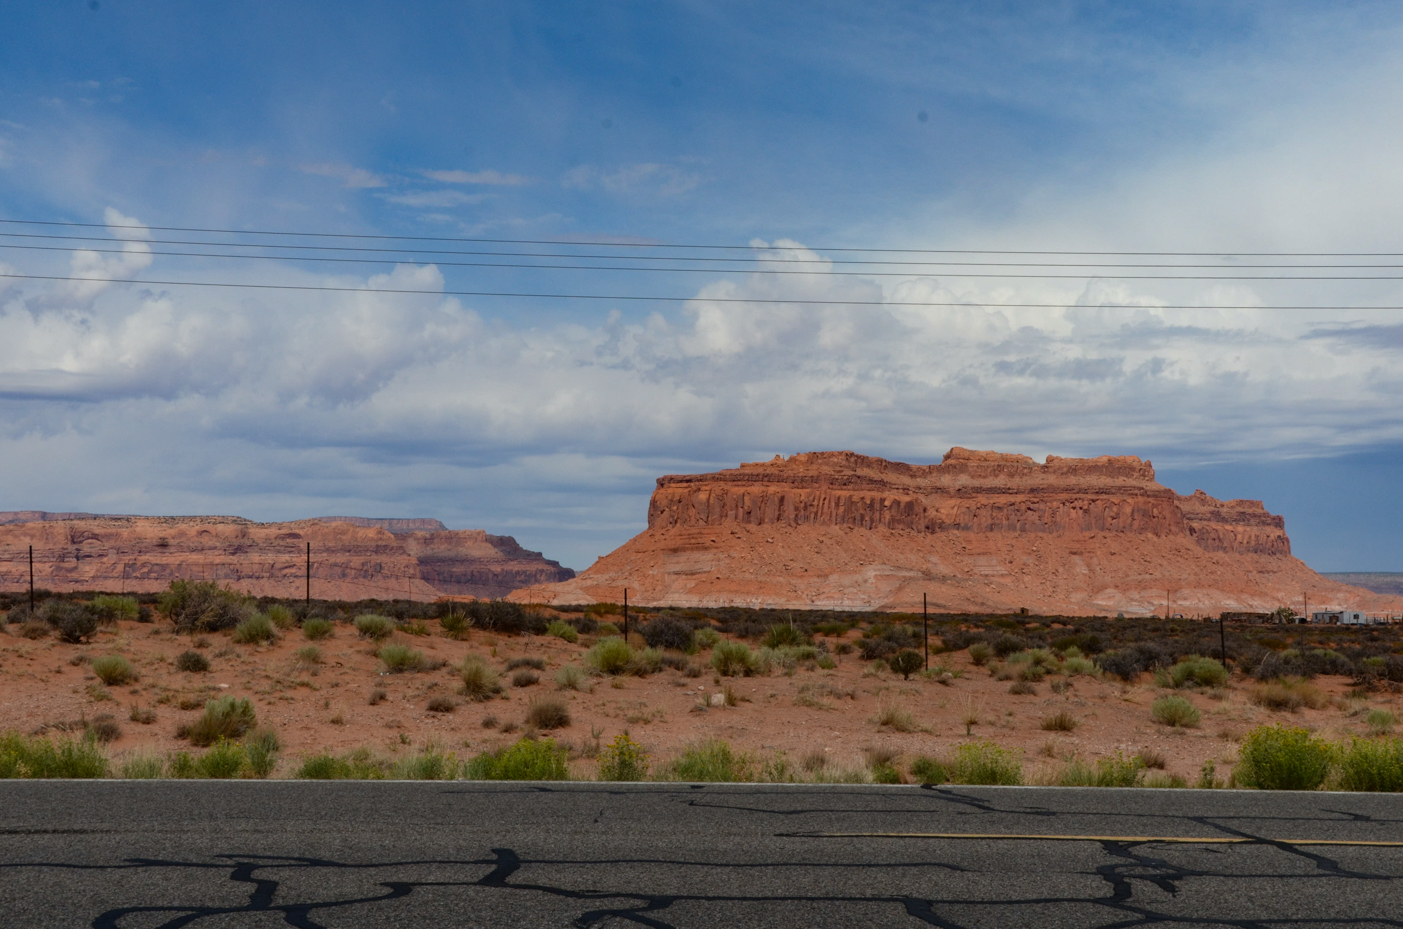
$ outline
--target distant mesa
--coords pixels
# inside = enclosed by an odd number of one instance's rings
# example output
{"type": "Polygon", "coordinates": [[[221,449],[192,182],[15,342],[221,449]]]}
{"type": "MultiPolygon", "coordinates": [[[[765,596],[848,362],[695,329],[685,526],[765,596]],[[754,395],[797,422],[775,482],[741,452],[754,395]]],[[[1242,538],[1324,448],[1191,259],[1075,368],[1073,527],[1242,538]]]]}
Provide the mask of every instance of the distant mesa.
{"type": "Polygon", "coordinates": [[[311,596],[323,599],[432,599],[443,596],[499,597],[523,586],[573,579],[575,572],[520,546],[514,538],[475,530],[448,530],[440,520],[423,518],[320,517],[290,522],[262,523],[231,516],[152,517],[18,511],[0,513],[0,589],[14,591],[28,588],[28,546],[35,547],[35,586],[59,592],[80,590],[147,591],[165,589],[172,579],[213,580],[256,595],[298,597],[306,592],[307,544],[312,545],[311,596]]]}
{"type": "Polygon", "coordinates": [[[933,611],[1029,611],[1042,614],[1215,615],[1224,610],[1265,611],[1284,605],[1378,610],[1403,608],[1403,600],[1326,579],[1292,556],[1283,518],[1269,513],[1259,500],[1217,500],[1200,491],[1185,497],[1156,482],[1152,463],[1133,456],[1078,459],[1049,456],[1042,465],[1027,456],[954,448],[936,465],[912,465],[844,451],[803,453],[708,474],[661,476],[650,501],[647,529],[571,580],[516,590],[512,600],[561,604],[618,600],[628,587],[630,601],[642,605],[919,610],[925,593],[933,611]]]}

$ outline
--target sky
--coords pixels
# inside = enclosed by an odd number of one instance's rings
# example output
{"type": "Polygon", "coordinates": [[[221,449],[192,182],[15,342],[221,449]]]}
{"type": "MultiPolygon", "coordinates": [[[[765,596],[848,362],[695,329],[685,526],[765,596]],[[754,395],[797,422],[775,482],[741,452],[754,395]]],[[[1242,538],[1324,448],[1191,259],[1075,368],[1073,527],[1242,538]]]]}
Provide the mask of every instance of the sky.
{"type": "Polygon", "coordinates": [[[487,528],[580,570],[643,528],[654,479],[811,450],[844,449],[925,464],[956,445],[1041,456],[1139,454],[1177,491],[1259,499],[1285,518],[1296,554],[1319,571],[1403,571],[1403,404],[1403,293],[1397,269],[1353,272],[1376,280],[1273,280],[1253,263],[1403,263],[1397,259],[1244,258],[1244,253],[1402,253],[1403,7],[1386,3],[410,3],[178,4],[113,0],[0,3],[0,276],[0,308],[0,509],[239,515],[267,521],[338,515],[439,517],[452,528],[487,528]],[[1207,253],[1205,258],[1099,258],[1124,263],[1199,262],[1201,280],[1146,268],[1031,270],[1063,277],[980,277],[990,266],[848,264],[866,258],[1001,262],[1009,256],[940,254],[949,250],[1207,253]],[[311,234],[262,241],[402,248],[364,263],[171,255],[173,241],[235,241],[171,228],[311,234]],[[495,260],[462,251],[627,255],[593,265],[668,268],[646,272],[541,268],[579,258],[495,260]],[[590,294],[597,300],[486,294],[590,294]]]}

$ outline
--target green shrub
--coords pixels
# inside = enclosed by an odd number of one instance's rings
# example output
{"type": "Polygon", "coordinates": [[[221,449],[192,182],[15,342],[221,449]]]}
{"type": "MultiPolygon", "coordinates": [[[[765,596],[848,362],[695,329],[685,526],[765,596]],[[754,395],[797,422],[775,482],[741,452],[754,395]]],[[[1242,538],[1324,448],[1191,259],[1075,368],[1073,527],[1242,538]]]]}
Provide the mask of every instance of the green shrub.
{"type": "Polygon", "coordinates": [[[807,644],[808,639],[800,629],[791,623],[785,623],[770,626],[762,637],[760,643],[763,647],[776,648],[783,646],[795,646],[807,644]]]}
{"type": "Polygon", "coordinates": [[[385,762],[375,758],[367,749],[359,749],[343,757],[339,757],[325,753],[308,757],[301,764],[293,776],[299,779],[328,780],[350,779],[357,780],[375,780],[384,779],[389,769],[385,762]]]}
{"type": "Polygon", "coordinates": [[[309,618],[302,623],[302,632],[306,639],[316,641],[331,637],[334,632],[334,623],[324,618],[309,618]]]}
{"type": "Polygon", "coordinates": [[[175,661],[175,665],[178,670],[186,672],[198,673],[207,672],[211,666],[208,659],[198,651],[188,650],[179,655],[175,661]]]}
{"type": "Polygon", "coordinates": [[[695,650],[714,647],[721,639],[721,635],[710,625],[698,628],[693,632],[692,643],[695,650]]]}
{"type": "Polygon", "coordinates": [[[391,635],[395,629],[395,622],[387,617],[375,614],[362,614],[355,617],[353,624],[360,637],[379,641],[391,635]]]}
{"type": "Polygon", "coordinates": [[[596,632],[601,636],[621,636],[621,629],[615,624],[611,622],[599,622],[596,632]]]}
{"type": "Polygon", "coordinates": [[[25,737],[13,731],[0,736],[0,778],[101,778],[107,775],[109,761],[95,738],[87,737],[80,740],[67,740],[56,743],[41,737],[25,737]]]}
{"type": "Polygon", "coordinates": [[[485,752],[477,756],[468,764],[465,776],[477,780],[554,781],[568,780],[567,752],[564,748],[558,747],[552,739],[531,740],[523,738],[513,745],[496,752],[485,752]]]}
{"type": "Polygon", "coordinates": [[[1144,777],[1145,767],[1143,760],[1137,757],[1126,758],[1118,751],[1114,756],[1098,759],[1095,769],[1079,761],[1070,762],[1058,776],[1057,785],[1067,787],[1139,787],[1144,777]]]}
{"type": "Polygon", "coordinates": [[[88,604],[56,599],[51,599],[44,602],[38,611],[39,616],[48,626],[54,630],[62,641],[75,644],[88,640],[96,633],[99,625],[99,617],[88,604]]]}
{"type": "Polygon", "coordinates": [[[293,776],[300,779],[328,780],[348,779],[352,777],[351,765],[348,761],[329,754],[324,753],[312,756],[304,760],[293,776]]]}
{"type": "Polygon", "coordinates": [[[256,778],[266,778],[274,771],[281,748],[281,741],[271,729],[257,729],[244,740],[247,772],[249,776],[256,778]]]}
{"type": "Polygon", "coordinates": [[[973,663],[978,666],[984,665],[994,654],[992,647],[983,642],[977,642],[969,646],[968,652],[973,663]]]}
{"type": "Polygon", "coordinates": [[[900,649],[888,659],[888,664],[892,671],[902,675],[904,679],[909,679],[910,675],[922,669],[924,665],[924,657],[913,649],[900,649]]]}
{"type": "Polygon", "coordinates": [[[277,630],[270,618],[266,614],[256,613],[241,622],[236,626],[232,635],[233,641],[242,644],[258,644],[272,642],[277,639],[277,630]]]}
{"type": "Polygon", "coordinates": [[[1247,733],[1239,747],[1239,761],[1233,772],[1233,779],[1239,786],[1272,790],[1314,790],[1321,786],[1329,772],[1332,752],[1330,745],[1303,728],[1278,726],[1260,726],[1247,733]]]}
{"type": "Polygon", "coordinates": [[[1175,695],[1157,699],[1152,703],[1151,710],[1152,716],[1155,721],[1171,727],[1183,727],[1194,728],[1198,726],[1201,718],[1200,711],[1184,697],[1175,695]]]}
{"type": "Polygon", "coordinates": [[[427,745],[423,751],[397,762],[392,773],[393,778],[404,780],[425,780],[440,781],[456,779],[463,767],[454,754],[444,754],[432,745],[427,745]]]}
{"type": "Polygon", "coordinates": [[[722,640],[715,645],[711,659],[712,667],[722,676],[747,676],[757,672],[759,665],[757,657],[745,643],[732,640],[722,640]]]}
{"type": "Polygon", "coordinates": [[[91,667],[95,675],[105,684],[111,686],[119,686],[138,680],[138,675],[135,669],[125,657],[118,655],[104,655],[92,660],[91,667]]]}
{"type": "Polygon", "coordinates": [[[465,658],[460,668],[460,674],[463,684],[462,693],[475,702],[486,701],[503,690],[497,674],[481,657],[469,655],[465,658]]]}
{"type": "Polygon", "coordinates": [[[276,603],[269,606],[266,613],[271,622],[280,630],[287,630],[292,628],[295,623],[295,616],[291,609],[284,604],[276,603]]]}
{"type": "Polygon", "coordinates": [[[201,747],[209,746],[222,739],[230,741],[238,739],[256,726],[256,715],[253,707],[248,699],[222,696],[208,701],[201,717],[189,727],[187,736],[192,744],[201,747]]]}
{"type": "Polygon", "coordinates": [[[577,630],[572,626],[565,622],[557,619],[549,624],[546,629],[546,635],[559,638],[569,643],[574,644],[578,642],[579,635],[577,630]]]}
{"type": "Polygon", "coordinates": [[[390,644],[381,648],[377,654],[380,659],[391,673],[399,673],[422,670],[426,664],[425,656],[421,651],[415,650],[404,645],[390,644]]]}
{"type": "Polygon", "coordinates": [[[101,622],[130,621],[137,621],[141,615],[139,603],[136,599],[128,596],[106,595],[99,595],[91,601],[90,608],[101,622]]]}
{"type": "Polygon", "coordinates": [[[1373,734],[1380,735],[1390,733],[1396,724],[1396,718],[1390,711],[1379,708],[1370,709],[1366,716],[1366,725],[1373,734]]]}
{"type": "Polygon", "coordinates": [[[193,764],[188,767],[181,766],[182,773],[190,772],[184,776],[212,779],[230,779],[238,777],[246,762],[245,754],[243,746],[235,742],[220,740],[207,751],[193,760],[193,764]]]}
{"type": "Polygon", "coordinates": [[[234,628],[254,612],[254,598],[218,586],[215,582],[197,582],[178,580],[171,582],[170,589],[160,597],[159,609],[172,620],[177,630],[182,632],[211,631],[234,628]]]}
{"type": "Polygon", "coordinates": [[[604,781],[642,781],[646,779],[649,768],[649,756],[638,743],[634,742],[626,733],[621,733],[601,752],[599,762],[599,780],[604,781]]]}
{"type": "Polygon", "coordinates": [[[634,657],[634,651],[622,638],[608,637],[600,640],[586,653],[585,660],[588,666],[600,673],[608,675],[617,675],[630,672],[634,657]]]}
{"type": "Polygon", "coordinates": [[[1099,670],[1093,660],[1077,655],[1069,656],[1062,664],[1061,671],[1067,676],[1085,675],[1094,677],[1099,676],[1099,670]]]}
{"type": "Polygon", "coordinates": [[[122,764],[119,775],[122,779],[157,779],[163,776],[165,764],[161,756],[154,754],[143,753],[130,756],[122,764]]]}
{"type": "Polygon", "coordinates": [[[323,658],[321,649],[317,646],[313,645],[307,645],[297,649],[295,653],[297,664],[304,667],[311,667],[322,663],[323,658]]]}
{"type": "Polygon", "coordinates": [[[438,618],[446,636],[453,639],[462,639],[467,637],[472,621],[465,613],[455,609],[438,618]]]}
{"type": "Polygon", "coordinates": [[[1221,687],[1227,684],[1229,676],[1227,669],[1216,659],[1192,655],[1183,659],[1164,672],[1156,672],[1161,684],[1179,689],[1198,686],[1209,687],[1221,687]]]}
{"type": "Polygon", "coordinates": [[[936,785],[946,783],[951,778],[946,765],[935,759],[922,756],[914,759],[909,766],[912,777],[920,784],[936,785]]]}
{"type": "Polygon", "coordinates": [[[981,785],[1017,785],[1022,783],[1021,761],[1016,751],[1000,748],[990,741],[977,741],[963,744],[957,748],[950,767],[950,782],[958,784],[981,785]]]}
{"type": "Polygon", "coordinates": [[[1337,747],[1335,762],[1338,772],[1338,788],[1347,791],[1391,792],[1403,792],[1403,739],[1394,738],[1375,740],[1353,738],[1349,745],[1337,747]]]}
{"type": "Polygon", "coordinates": [[[688,747],[680,757],[672,761],[664,770],[665,779],[675,781],[698,782],[745,782],[753,779],[754,760],[747,754],[734,751],[728,743],[722,740],[711,740],[688,747]]]}
{"type": "Polygon", "coordinates": [[[571,723],[571,717],[568,706],[563,699],[552,697],[539,697],[530,702],[525,719],[526,723],[542,730],[548,730],[568,727],[571,723]]]}

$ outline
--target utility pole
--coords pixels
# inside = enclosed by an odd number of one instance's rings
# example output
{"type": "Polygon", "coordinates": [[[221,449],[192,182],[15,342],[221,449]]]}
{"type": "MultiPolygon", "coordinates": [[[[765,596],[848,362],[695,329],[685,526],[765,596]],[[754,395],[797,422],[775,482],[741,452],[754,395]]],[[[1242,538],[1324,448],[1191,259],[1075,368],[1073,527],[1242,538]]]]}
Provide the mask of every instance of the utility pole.
{"type": "Polygon", "coordinates": [[[1303,604],[1302,621],[1308,624],[1310,621],[1310,615],[1308,611],[1308,596],[1306,591],[1303,591],[1303,604]]]}
{"type": "Polygon", "coordinates": [[[1166,618],[1167,620],[1172,618],[1172,590],[1168,588],[1166,590],[1166,618]]]}
{"type": "Polygon", "coordinates": [[[28,549],[29,569],[29,605],[31,619],[33,615],[35,603],[34,580],[33,545],[30,545],[28,549]]]}
{"type": "Polygon", "coordinates": [[[628,591],[625,587],[623,601],[623,626],[624,640],[627,644],[629,633],[628,604],[628,591]]]}
{"type": "Polygon", "coordinates": [[[1220,624],[1220,661],[1226,668],[1226,653],[1225,640],[1224,619],[1220,613],[1219,626],[1220,624]]]}
{"type": "Polygon", "coordinates": [[[923,634],[925,665],[925,669],[929,671],[929,646],[927,594],[923,592],[923,634]]]}
{"type": "Polygon", "coordinates": [[[310,606],[310,598],[311,556],[311,547],[310,542],[306,542],[306,572],[305,576],[306,580],[305,602],[308,607],[310,606]]]}

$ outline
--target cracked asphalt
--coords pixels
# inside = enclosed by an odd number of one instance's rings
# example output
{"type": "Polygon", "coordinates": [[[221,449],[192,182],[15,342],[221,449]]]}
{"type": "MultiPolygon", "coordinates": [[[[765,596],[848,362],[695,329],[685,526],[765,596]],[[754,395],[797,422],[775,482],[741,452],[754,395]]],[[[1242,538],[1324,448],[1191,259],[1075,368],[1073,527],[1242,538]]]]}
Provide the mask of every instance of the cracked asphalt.
{"type": "Polygon", "coordinates": [[[452,782],[0,781],[0,924],[9,927],[494,927],[860,927],[1403,926],[1403,798],[1390,795],[1117,789],[711,785],[493,784],[452,782]]]}

